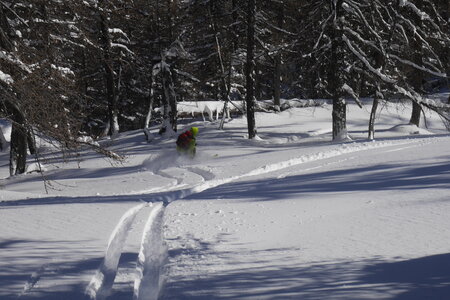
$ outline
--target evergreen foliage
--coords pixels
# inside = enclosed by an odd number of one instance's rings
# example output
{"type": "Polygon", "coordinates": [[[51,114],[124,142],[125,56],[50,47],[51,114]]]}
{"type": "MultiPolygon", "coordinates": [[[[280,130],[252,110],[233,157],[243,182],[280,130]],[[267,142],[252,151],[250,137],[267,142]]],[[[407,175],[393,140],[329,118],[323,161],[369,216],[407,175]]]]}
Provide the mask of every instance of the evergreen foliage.
{"type": "MultiPolygon", "coordinates": [[[[380,101],[403,98],[413,101],[415,110],[410,122],[419,124],[421,111],[425,106],[439,113],[445,121],[449,122],[449,104],[430,100],[425,95],[440,88],[448,88],[450,38],[448,21],[449,11],[448,1],[413,0],[301,0],[160,0],[150,1],[88,0],[82,1],[0,0],[0,116],[13,122],[14,138],[11,149],[23,153],[15,147],[33,146],[33,135],[38,134],[65,148],[76,147],[79,136],[99,137],[116,134],[121,130],[147,128],[152,124],[160,123],[160,133],[177,129],[177,102],[187,100],[246,100],[250,139],[257,136],[253,113],[258,106],[255,100],[273,99],[273,110],[282,110],[280,98],[293,97],[316,97],[333,99],[333,139],[346,138],[346,100],[353,99],[359,104],[359,97],[372,97],[374,101],[369,127],[369,137],[373,138],[377,106],[380,101]],[[153,111],[157,107],[162,107],[161,111],[153,111]]],[[[11,160],[24,160],[14,153],[11,160]]]]}

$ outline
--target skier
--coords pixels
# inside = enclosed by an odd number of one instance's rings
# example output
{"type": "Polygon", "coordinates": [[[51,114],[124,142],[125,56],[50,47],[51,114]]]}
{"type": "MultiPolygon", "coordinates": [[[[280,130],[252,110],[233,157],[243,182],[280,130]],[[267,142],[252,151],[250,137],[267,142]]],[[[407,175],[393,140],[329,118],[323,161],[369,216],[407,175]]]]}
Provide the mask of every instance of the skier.
{"type": "Polygon", "coordinates": [[[176,142],[178,154],[184,154],[189,156],[192,158],[194,158],[196,151],[196,138],[199,129],[196,127],[191,127],[191,129],[186,131],[179,135],[176,142]]]}

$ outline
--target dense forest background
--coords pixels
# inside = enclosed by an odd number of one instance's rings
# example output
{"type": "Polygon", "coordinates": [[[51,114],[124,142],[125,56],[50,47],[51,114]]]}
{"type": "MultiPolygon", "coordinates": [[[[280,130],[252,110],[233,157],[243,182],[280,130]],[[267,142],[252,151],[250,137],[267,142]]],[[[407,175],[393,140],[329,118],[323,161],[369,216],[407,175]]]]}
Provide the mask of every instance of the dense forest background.
{"type": "MultiPolygon", "coordinates": [[[[98,138],[128,130],[149,128],[150,124],[160,124],[160,134],[177,129],[177,102],[184,101],[220,100],[226,102],[243,101],[249,124],[249,138],[256,136],[256,126],[253,115],[260,100],[271,100],[274,112],[283,109],[281,98],[327,98],[333,102],[333,139],[340,139],[346,136],[346,101],[353,100],[359,103],[361,97],[373,98],[372,114],[369,123],[369,138],[373,138],[375,117],[379,102],[402,98],[412,101],[414,107],[410,122],[419,126],[421,111],[424,107],[434,110],[448,123],[450,103],[429,100],[426,95],[448,87],[450,37],[448,24],[450,7],[449,0],[305,0],[97,0],[71,1],[49,0],[0,0],[0,117],[8,119],[13,125],[10,148],[11,156],[11,174],[23,173],[27,152],[34,153],[34,137],[38,134],[49,138],[63,148],[71,148],[87,141],[79,136],[98,138]]],[[[0,149],[5,148],[4,142],[0,139],[0,149]]]]}

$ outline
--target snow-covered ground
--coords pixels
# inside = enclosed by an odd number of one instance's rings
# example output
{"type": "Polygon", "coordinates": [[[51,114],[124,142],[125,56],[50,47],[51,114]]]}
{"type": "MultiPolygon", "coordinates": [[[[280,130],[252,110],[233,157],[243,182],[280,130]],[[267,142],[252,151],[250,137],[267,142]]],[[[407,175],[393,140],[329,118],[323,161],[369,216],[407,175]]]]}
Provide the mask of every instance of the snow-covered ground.
{"type": "Polygon", "coordinates": [[[127,158],[122,163],[112,162],[93,153],[78,157],[66,157],[64,162],[55,154],[47,153],[43,159],[48,195],[39,172],[8,178],[8,152],[0,152],[0,285],[0,299],[106,299],[171,299],[450,299],[450,136],[436,115],[427,112],[427,129],[408,126],[410,109],[408,104],[385,105],[377,120],[376,141],[367,141],[367,123],[370,106],[369,102],[362,110],[351,103],[348,113],[348,127],[352,142],[331,143],[331,106],[295,108],[279,113],[257,113],[258,140],[246,140],[246,120],[238,117],[227,123],[223,131],[218,130],[216,122],[194,122],[184,125],[200,127],[197,156],[193,160],[177,156],[174,145],[175,136],[169,139],[158,138],[147,144],[141,131],[123,133],[115,140],[102,142],[127,158]]]}

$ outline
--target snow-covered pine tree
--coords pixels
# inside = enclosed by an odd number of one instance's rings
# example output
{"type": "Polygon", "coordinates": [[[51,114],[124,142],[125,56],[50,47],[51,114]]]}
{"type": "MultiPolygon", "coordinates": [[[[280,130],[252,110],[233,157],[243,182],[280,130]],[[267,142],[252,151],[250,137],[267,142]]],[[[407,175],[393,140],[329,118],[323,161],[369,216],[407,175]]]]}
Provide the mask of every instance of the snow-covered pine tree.
{"type": "Polygon", "coordinates": [[[306,56],[310,62],[312,68],[318,76],[316,87],[321,88],[331,97],[333,102],[332,121],[332,130],[333,140],[343,140],[348,138],[346,123],[346,96],[352,96],[359,104],[359,97],[356,92],[356,77],[352,67],[354,60],[349,49],[345,33],[347,28],[362,28],[357,26],[363,22],[357,10],[353,9],[353,6],[359,6],[356,2],[343,0],[324,0],[320,1],[308,1],[304,7],[308,19],[304,19],[305,26],[311,35],[308,37],[310,42],[310,51],[306,56]]]}

